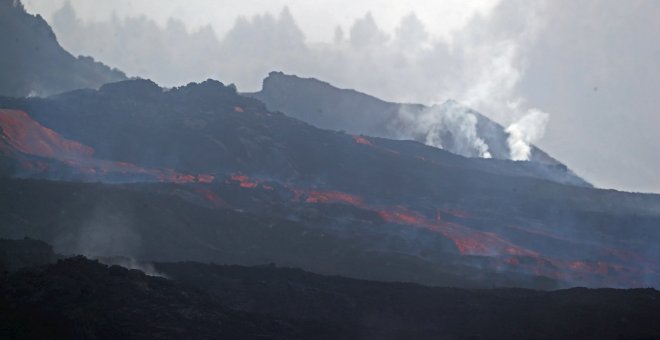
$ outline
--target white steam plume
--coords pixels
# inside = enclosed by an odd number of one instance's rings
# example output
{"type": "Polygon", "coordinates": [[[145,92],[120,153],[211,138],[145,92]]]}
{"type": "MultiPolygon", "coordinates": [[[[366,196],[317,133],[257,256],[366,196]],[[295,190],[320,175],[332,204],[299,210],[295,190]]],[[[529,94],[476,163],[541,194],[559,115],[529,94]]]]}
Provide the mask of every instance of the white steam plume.
{"type": "Polygon", "coordinates": [[[138,270],[142,272],[146,275],[151,276],[160,277],[170,279],[167,275],[157,270],[152,263],[144,261],[139,261],[133,258],[127,257],[110,257],[106,258],[103,257],[99,258],[95,258],[100,262],[110,266],[115,265],[123,267],[127,269],[138,270]]]}
{"type": "MultiPolygon", "coordinates": [[[[525,74],[529,52],[537,40],[544,25],[545,0],[533,1],[517,0],[495,1],[488,11],[476,13],[465,25],[450,32],[447,37],[435,35],[415,13],[404,16],[392,35],[385,32],[378,24],[378,18],[369,14],[357,19],[352,26],[337,28],[334,43],[310,43],[286,8],[279,16],[268,14],[241,19],[223,36],[218,36],[210,29],[188,31],[183,23],[173,19],[163,28],[146,18],[127,18],[101,22],[91,22],[79,20],[72,6],[65,6],[53,16],[53,25],[60,42],[72,52],[93,56],[130,74],[151,78],[167,86],[176,86],[189,81],[200,80],[219,74],[224,82],[237,84],[242,91],[259,91],[264,75],[273,70],[318,78],[340,87],[355,88],[391,101],[439,103],[451,98],[488,116],[506,127],[533,109],[526,105],[518,87],[525,74]]],[[[507,144],[505,140],[489,146],[494,141],[477,128],[478,117],[467,110],[440,106],[414,115],[404,111],[392,125],[405,125],[400,137],[416,139],[470,157],[508,157],[507,152],[499,149],[507,144]]]]}
{"type": "Polygon", "coordinates": [[[531,154],[531,143],[539,140],[543,135],[549,118],[548,114],[537,109],[530,109],[526,115],[516,122],[508,126],[506,131],[509,135],[507,141],[511,154],[511,159],[518,161],[528,161],[531,154]]]}
{"type": "Polygon", "coordinates": [[[528,2],[509,1],[501,3],[491,17],[486,19],[479,18],[460,33],[454,43],[462,66],[452,82],[460,85],[452,87],[445,95],[455,98],[464,104],[487,114],[495,120],[509,126],[506,130],[509,135],[507,141],[510,151],[510,158],[514,160],[529,160],[531,153],[531,143],[539,140],[543,135],[549,118],[549,114],[525,105],[525,99],[518,94],[518,87],[527,67],[527,54],[537,39],[544,24],[541,14],[545,8],[544,1],[528,2]],[[512,18],[517,22],[503,22],[499,18],[512,18]]]}
{"type": "Polygon", "coordinates": [[[418,136],[422,133],[426,144],[446,149],[465,156],[490,158],[493,154],[489,150],[486,136],[480,136],[477,127],[477,118],[467,107],[473,108],[484,113],[505,126],[509,126],[508,133],[509,158],[516,160],[529,160],[532,149],[530,143],[537,141],[543,136],[549,115],[526,104],[524,98],[519,94],[518,87],[528,65],[527,56],[544,25],[541,14],[545,8],[545,2],[509,1],[501,2],[488,17],[477,17],[461,30],[454,33],[443,59],[437,59],[438,63],[447,63],[454,66],[443,74],[444,83],[436,87],[441,95],[436,98],[453,98],[466,107],[454,104],[431,108],[413,116],[408,112],[402,112],[398,115],[418,136]],[[448,144],[448,138],[453,142],[448,144]]]}
{"type": "Polygon", "coordinates": [[[419,112],[413,113],[404,106],[400,110],[396,126],[401,138],[423,139],[426,144],[468,157],[474,157],[491,158],[488,145],[483,139],[478,136],[477,127],[477,117],[466,108],[454,102],[448,102],[440,106],[435,105],[419,112]]]}

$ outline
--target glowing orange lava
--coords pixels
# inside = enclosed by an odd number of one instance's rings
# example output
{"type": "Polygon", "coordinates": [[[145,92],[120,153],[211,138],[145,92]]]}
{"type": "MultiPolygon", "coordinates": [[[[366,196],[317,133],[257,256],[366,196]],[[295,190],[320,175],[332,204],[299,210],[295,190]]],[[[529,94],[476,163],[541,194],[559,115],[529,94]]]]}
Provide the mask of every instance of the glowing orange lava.
{"type": "Polygon", "coordinates": [[[309,191],[305,193],[307,197],[305,202],[310,203],[320,203],[341,202],[349,204],[358,206],[362,206],[363,202],[361,198],[357,196],[341,192],[333,191],[309,191]]]}
{"type": "Polygon", "coordinates": [[[258,188],[269,191],[273,191],[276,189],[271,185],[265,184],[265,179],[252,178],[246,175],[239,173],[229,176],[229,179],[225,180],[224,183],[228,184],[232,182],[237,182],[241,188],[252,189],[258,188]]]}
{"type": "Polygon", "coordinates": [[[382,219],[388,222],[408,225],[425,228],[439,233],[453,241],[458,251],[464,255],[475,255],[492,256],[505,254],[523,256],[538,257],[538,253],[517,246],[508,241],[501,238],[495,234],[476,231],[459,224],[430,219],[418,213],[401,206],[387,207],[370,207],[365,204],[363,199],[357,196],[343,192],[331,191],[307,190],[298,188],[292,190],[294,194],[294,201],[303,198],[306,203],[326,203],[339,202],[371,210],[377,212],[382,219]]]}
{"type": "Polygon", "coordinates": [[[239,182],[240,187],[247,188],[256,188],[258,184],[258,182],[254,181],[251,180],[248,176],[240,174],[236,174],[238,175],[233,175],[229,178],[233,181],[239,182]]]}
{"type": "MultiPolygon", "coordinates": [[[[291,189],[294,195],[294,200],[309,203],[343,203],[374,211],[385,221],[410,226],[424,228],[440,234],[452,241],[461,255],[474,255],[491,257],[497,263],[536,275],[543,276],[567,282],[591,282],[598,284],[606,281],[611,285],[630,285],[637,281],[629,268],[617,263],[612,263],[600,261],[568,260],[543,256],[537,252],[517,245],[494,233],[475,230],[461,224],[443,221],[439,213],[431,218],[402,206],[369,206],[362,198],[348,193],[333,191],[308,190],[300,188],[291,189]]],[[[619,258],[624,261],[639,257],[634,256],[626,252],[619,252],[614,249],[607,249],[607,254],[616,255],[623,255],[619,258]]],[[[467,212],[455,209],[449,209],[443,211],[456,217],[467,218],[471,216],[467,212]]],[[[640,266],[632,271],[642,275],[658,265],[657,264],[640,266]]]]}
{"type": "Polygon", "coordinates": [[[466,255],[481,255],[490,256],[502,254],[533,256],[539,256],[534,252],[518,247],[503,239],[493,234],[474,231],[466,227],[457,224],[428,219],[424,216],[401,206],[375,208],[366,206],[362,198],[344,192],[294,189],[294,200],[299,200],[304,197],[306,203],[319,203],[340,202],[376,211],[382,219],[389,222],[421,227],[437,232],[452,240],[461,254],[466,255]]]}
{"type": "Polygon", "coordinates": [[[197,182],[202,183],[207,183],[205,184],[212,183],[215,177],[211,175],[207,174],[200,174],[198,175],[197,176],[197,182]]]}
{"type": "Polygon", "coordinates": [[[439,220],[431,220],[420,214],[411,211],[403,207],[397,207],[377,210],[379,214],[385,221],[422,227],[439,233],[453,241],[461,255],[474,255],[491,256],[504,254],[537,257],[537,253],[514,245],[510,242],[501,238],[495,234],[477,231],[458,224],[446,222],[439,220]]]}
{"type": "Polygon", "coordinates": [[[184,183],[211,183],[215,177],[206,174],[192,175],[180,173],[170,169],[148,169],[126,162],[101,160],[93,157],[95,152],[93,148],[64,138],[54,131],[33,120],[27,113],[18,110],[0,109],[0,128],[3,132],[0,136],[0,149],[4,155],[12,155],[19,158],[19,163],[22,169],[30,173],[44,173],[51,169],[46,161],[37,161],[20,158],[27,156],[34,156],[56,161],[75,169],[75,172],[89,180],[101,180],[110,175],[127,175],[126,180],[146,179],[150,178],[161,182],[184,183]],[[137,179],[129,175],[138,175],[137,179]]]}
{"type": "Polygon", "coordinates": [[[352,136],[357,143],[370,146],[373,146],[373,144],[367,139],[364,137],[355,135],[353,136],[352,136]]]}
{"type": "MultiPolygon", "coordinates": [[[[399,211],[385,210],[380,210],[378,212],[382,219],[391,222],[405,224],[420,225],[424,223],[424,219],[421,216],[399,211]]],[[[402,209],[401,207],[397,209],[402,209]]]]}
{"type": "MultiPolygon", "coordinates": [[[[627,248],[618,249],[599,246],[599,260],[566,259],[559,255],[555,258],[545,257],[534,251],[517,245],[497,234],[475,230],[467,226],[470,221],[450,222],[443,219],[440,213],[463,219],[472,217],[468,212],[456,209],[438,210],[435,216],[430,217],[404,206],[382,206],[368,205],[363,198],[346,192],[296,188],[291,190],[294,195],[294,200],[312,204],[335,203],[347,204],[378,213],[382,221],[426,229],[437,233],[451,240],[460,254],[495,257],[497,265],[508,266],[557,279],[583,281],[589,278],[606,276],[613,281],[631,285],[634,279],[629,279],[632,273],[642,278],[645,272],[657,273],[658,264],[641,253],[637,254],[627,248]]],[[[215,182],[215,176],[208,174],[184,174],[171,169],[145,168],[132,163],[94,158],[95,150],[78,142],[65,139],[56,132],[39,124],[23,111],[6,109],[0,109],[0,154],[14,158],[21,169],[28,174],[45,174],[66,167],[83,180],[154,181],[173,183],[197,183],[206,184],[215,182]]],[[[274,191],[274,187],[242,174],[233,174],[225,183],[237,182],[241,188],[253,189],[259,187],[265,190],[274,191]]],[[[573,241],[556,231],[512,226],[509,228],[522,232],[568,242],[573,241]]],[[[201,202],[206,201],[217,207],[226,207],[227,203],[207,188],[197,188],[201,202]]],[[[353,136],[356,143],[374,146],[370,140],[361,136],[353,136]]],[[[236,107],[235,112],[243,112],[243,108],[236,107]]],[[[382,149],[391,152],[397,151],[382,149]]]]}
{"type": "Polygon", "coordinates": [[[1,148],[5,150],[15,150],[26,154],[50,158],[61,157],[91,157],[94,153],[94,149],[76,142],[67,140],[63,138],[56,132],[43,126],[30,118],[28,114],[22,111],[16,110],[0,109],[0,128],[2,131],[1,148]]]}

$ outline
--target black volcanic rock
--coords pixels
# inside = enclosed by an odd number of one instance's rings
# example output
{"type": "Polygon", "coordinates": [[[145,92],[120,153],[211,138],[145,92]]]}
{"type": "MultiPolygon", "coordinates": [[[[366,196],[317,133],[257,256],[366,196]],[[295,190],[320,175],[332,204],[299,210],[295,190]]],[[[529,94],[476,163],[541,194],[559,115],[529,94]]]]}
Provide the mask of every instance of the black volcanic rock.
{"type": "MultiPolygon", "coordinates": [[[[156,268],[167,274],[168,279],[148,276],[139,271],[106,265],[78,256],[47,265],[31,267],[12,273],[0,273],[0,308],[11,313],[0,313],[0,337],[28,339],[55,338],[80,339],[138,339],[142,338],[171,339],[189,338],[202,339],[456,339],[474,338],[505,339],[519,338],[530,339],[650,339],[659,337],[660,293],[652,289],[617,290],[580,288],[547,292],[518,289],[498,289],[476,290],[425,287],[413,284],[366,281],[313,274],[296,269],[282,268],[271,265],[249,267],[191,263],[155,263],[156,268]]],[[[27,244],[18,242],[14,246],[20,248],[27,244]]]]}
{"type": "MultiPolygon", "coordinates": [[[[378,161],[387,160],[387,167],[401,168],[406,165],[398,160],[402,157],[382,151],[394,151],[409,159],[433,159],[438,164],[451,164],[470,171],[485,172],[500,175],[532,177],[589,186],[560,165],[532,164],[524,162],[469,160],[435,148],[427,147],[419,143],[400,142],[378,139],[379,148],[373,152],[355,143],[354,136],[318,129],[277,112],[268,111],[262,102],[236,94],[236,87],[211,80],[198,84],[194,83],[168,90],[161,89],[151,81],[136,79],[105,85],[98,91],[75,91],[46,99],[0,100],[1,107],[22,109],[41,124],[60,133],[65,137],[82,143],[95,149],[97,157],[128,162],[151,167],[164,167],[196,173],[238,171],[309,180],[319,178],[334,177],[346,179],[354,169],[340,169],[345,173],[340,176],[329,170],[339,163],[378,161]]],[[[387,176],[389,181],[401,179],[390,178],[394,173],[387,176]]],[[[373,167],[371,163],[357,168],[373,167]]]]}
{"type": "MultiPolygon", "coordinates": [[[[113,219],[133,221],[131,214],[141,217],[128,246],[141,241],[149,247],[134,247],[138,258],[177,260],[211,260],[225,263],[270,262],[293,265],[320,272],[387,280],[407,280],[432,284],[479,284],[552,286],[557,283],[593,286],[638,287],[660,283],[657,273],[658,254],[652,250],[659,236],[660,196],[615,192],[559,183],[546,173],[568,172],[561,165],[468,158],[412,141],[399,141],[323,130],[277,112],[270,112],[262,102],[237,94],[235,87],[212,81],[165,90],[146,80],[131,80],[105,86],[102,90],[80,90],[46,98],[0,99],[0,115],[2,168],[9,176],[32,177],[54,180],[97,181],[112,183],[169,182],[149,186],[131,185],[132,191],[159,194],[151,199],[177,198],[154,209],[142,209],[130,190],[113,191],[113,219]],[[545,275],[547,282],[537,282],[536,277],[545,275]],[[135,206],[118,203],[135,202],[135,206]]],[[[59,198],[44,202],[44,210],[30,212],[31,201],[19,200],[20,185],[4,187],[6,217],[17,224],[0,230],[5,237],[37,236],[71,251],[86,226],[85,217],[78,212],[71,224],[49,222],[67,202],[59,198]],[[14,199],[23,202],[24,211],[13,211],[14,199]]],[[[105,200],[87,200],[82,212],[105,206],[105,200]]]]}
{"type": "Polygon", "coordinates": [[[231,185],[214,185],[210,187],[234,205],[244,209],[214,209],[203,204],[207,200],[196,191],[203,188],[198,185],[136,184],[132,186],[23,180],[0,179],[3,194],[0,198],[0,236],[15,239],[28,235],[54,244],[56,253],[68,255],[83,253],[95,257],[127,256],[139,259],[163,261],[193,261],[248,265],[272,263],[323,273],[375,280],[421,282],[429,285],[471,287],[513,286],[540,289],[557,288],[559,283],[550,279],[515,273],[498,273],[485,268],[478,269],[459,263],[460,258],[449,241],[428,231],[414,230],[398,225],[374,224],[380,220],[376,214],[340,205],[300,206],[293,203],[278,202],[276,193],[269,195],[262,190],[239,190],[231,185]],[[442,258],[442,263],[405,253],[415,254],[424,253],[442,258]],[[337,216],[347,218],[355,214],[358,221],[338,223],[337,216]],[[193,199],[202,196],[201,202],[193,199]]]}
{"type": "Polygon", "coordinates": [[[140,79],[132,79],[134,80],[129,80],[105,84],[100,87],[99,92],[110,96],[114,96],[120,99],[127,98],[132,98],[136,100],[157,100],[159,96],[164,92],[157,84],[150,80],[140,79]]]}
{"type": "Polygon", "coordinates": [[[27,13],[20,2],[16,0],[0,0],[0,44],[2,51],[0,58],[0,95],[21,97],[31,95],[43,96],[83,88],[97,88],[105,83],[121,80],[127,78],[123,73],[95,61],[89,57],[74,57],[63,49],[58,43],[53,31],[40,15],[34,16],[27,13]]]}
{"type": "MultiPolygon", "coordinates": [[[[424,133],[405,133],[407,123],[400,121],[400,112],[405,111],[407,115],[414,116],[431,108],[418,104],[404,104],[387,102],[354,90],[336,88],[328,83],[311,78],[303,78],[278,72],[272,72],[264,79],[262,91],[246,95],[256,98],[264,102],[270,110],[282,111],[288,115],[322,128],[346,131],[350,133],[395,139],[406,138],[425,143],[427,137],[424,133]]],[[[473,110],[463,107],[451,100],[444,104],[435,108],[440,112],[456,107],[476,117],[476,133],[489,147],[488,151],[495,159],[509,159],[510,151],[507,142],[508,135],[502,126],[473,110]]],[[[562,164],[533,145],[530,157],[531,162],[559,166],[555,168],[546,168],[538,174],[553,180],[578,185],[590,185],[575,175],[562,164]]],[[[476,157],[475,150],[462,148],[457,145],[459,137],[453,135],[464,131],[453,131],[448,127],[442,137],[442,144],[446,150],[465,156],[476,157]]]]}
{"type": "Polygon", "coordinates": [[[274,339],[290,339],[302,337],[286,322],[258,314],[233,311],[227,308],[217,299],[193,289],[187,289],[165,279],[150,277],[136,270],[129,270],[116,266],[111,267],[79,257],[59,261],[53,265],[23,270],[0,278],[0,297],[5,312],[11,309],[11,313],[0,313],[0,338],[40,339],[45,338],[90,339],[141,339],[145,338],[160,339],[216,339],[220,338],[243,339],[259,339],[265,336],[274,339]]]}
{"type": "Polygon", "coordinates": [[[173,279],[217,296],[233,308],[246,311],[258,311],[272,316],[317,322],[335,329],[352,329],[363,339],[605,339],[650,339],[660,337],[660,326],[655,321],[660,315],[660,292],[653,289],[640,289],[628,290],[579,288],[546,292],[518,289],[498,289],[472,290],[426,287],[413,284],[365,281],[336,277],[322,276],[295,269],[268,266],[248,267],[187,263],[160,263],[155,266],[173,279]]]}
{"type": "Polygon", "coordinates": [[[28,238],[18,240],[0,239],[0,270],[5,270],[14,271],[21,268],[42,265],[55,262],[58,258],[50,245],[45,242],[28,238]]]}
{"type": "MultiPolygon", "coordinates": [[[[337,88],[326,82],[310,78],[303,78],[278,72],[272,72],[263,81],[262,91],[247,95],[255,97],[263,102],[272,110],[281,111],[291,116],[319,127],[335,130],[343,130],[353,134],[361,134],[378,137],[389,137],[387,133],[388,129],[387,123],[398,114],[398,106],[353,90],[337,88]]],[[[411,108],[422,109],[422,105],[410,105],[411,108]]]]}

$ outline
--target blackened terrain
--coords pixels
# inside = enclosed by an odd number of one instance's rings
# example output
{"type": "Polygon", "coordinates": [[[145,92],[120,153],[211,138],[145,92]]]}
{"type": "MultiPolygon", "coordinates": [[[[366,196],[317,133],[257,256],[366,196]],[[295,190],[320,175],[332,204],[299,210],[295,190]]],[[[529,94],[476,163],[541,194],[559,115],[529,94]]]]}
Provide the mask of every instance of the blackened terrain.
{"type": "MultiPolygon", "coordinates": [[[[658,256],[654,241],[659,238],[660,196],[624,193],[563,184],[542,177],[533,163],[465,158],[412,141],[398,141],[322,130],[277,112],[268,111],[262,102],[238,94],[235,88],[213,80],[166,90],[147,80],[131,80],[102,86],[99,90],[79,90],[47,98],[1,99],[0,122],[3,132],[0,159],[6,176],[123,184],[122,190],[115,192],[114,202],[132,201],[126,197],[143,190],[179,200],[151,211],[151,198],[144,198],[145,203],[112,208],[108,218],[102,197],[85,198],[89,215],[64,225],[59,219],[68,197],[55,199],[40,198],[37,190],[29,190],[34,196],[25,202],[60,214],[54,215],[35,211],[7,208],[8,221],[2,235],[15,237],[34,236],[53,242],[60,252],[87,252],[89,242],[107,239],[105,231],[124,241],[121,247],[105,246],[120,254],[156,260],[210,260],[223,263],[257,263],[274,262],[316,271],[369,278],[455,285],[462,281],[429,279],[429,267],[472,281],[475,272],[510,277],[493,285],[509,282],[528,287],[523,281],[536,283],[538,276],[570,285],[642,287],[658,283],[658,256]],[[261,221],[238,243],[213,234],[236,223],[217,217],[247,214],[261,221]],[[273,226],[297,226],[297,231],[278,233],[273,226]],[[295,232],[298,247],[283,246],[295,232]],[[393,257],[406,259],[387,267],[393,257]],[[169,234],[162,233],[163,224],[171,226],[169,234]],[[171,209],[185,201],[187,209],[171,209]],[[134,221],[133,215],[145,217],[134,221]]],[[[9,207],[20,195],[20,189],[5,189],[9,207]]]]}
{"type": "MultiPolygon", "coordinates": [[[[0,336],[7,338],[52,338],[87,339],[143,338],[172,339],[178,338],[287,339],[556,339],[650,339],[660,337],[660,293],[652,289],[619,290],[578,288],[548,292],[519,289],[474,290],[426,287],[407,283],[387,283],[318,275],[300,270],[270,266],[223,266],[195,263],[156,263],[154,267],[169,278],[147,276],[140,271],[105,265],[79,256],[40,266],[27,266],[15,272],[0,272],[0,307],[12,313],[0,313],[0,336]]],[[[22,247],[33,241],[22,241],[17,245],[5,240],[0,246],[22,247]]]]}
{"type": "Polygon", "coordinates": [[[214,294],[234,308],[247,311],[258,311],[277,316],[326,323],[337,329],[353,329],[361,338],[386,339],[608,339],[657,338],[660,334],[660,326],[656,321],[660,314],[660,293],[653,289],[635,289],[629,290],[576,288],[546,292],[518,289],[500,289],[472,290],[428,287],[404,283],[386,283],[317,275],[299,270],[269,266],[252,267],[222,266],[188,263],[157,264],[157,268],[176,280],[214,294]]]}
{"type": "MultiPolygon", "coordinates": [[[[270,109],[284,112],[293,117],[322,128],[346,131],[353,134],[359,134],[394,139],[411,139],[425,143],[429,130],[424,133],[417,131],[406,131],[411,122],[401,116],[419,117],[426,111],[435,111],[434,115],[440,115],[449,110],[459,110],[461,115],[469,114],[475,116],[475,134],[488,145],[488,152],[496,159],[510,159],[510,150],[507,142],[508,134],[502,126],[476,111],[463,106],[451,100],[441,105],[432,108],[421,104],[393,103],[353,90],[337,88],[328,83],[312,78],[303,78],[278,72],[272,72],[264,80],[261,92],[245,94],[263,101],[270,109]]],[[[589,186],[587,182],[576,176],[562,164],[537,147],[532,146],[530,157],[532,163],[550,164],[558,166],[557,171],[545,171],[547,178],[573,184],[589,186]]],[[[436,133],[441,136],[443,148],[457,154],[476,157],[475,150],[460,144],[461,134],[466,131],[458,131],[446,126],[438,126],[436,133]]],[[[539,165],[539,171],[544,168],[539,165]]]]}
{"type": "MultiPolygon", "coordinates": [[[[56,264],[20,270],[11,274],[3,274],[0,285],[2,308],[0,319],[0,337],[20,339],[119,339],[179,339],[184,338],[207,339],[227,338],[236,339],[290,339],[301,338],[299,332],[305,328],[299,325],[295,328],[285,322],[272,317],[232,310],[226,307],[219,299],[162,278],[150,277],[138,271],[115,266],[110,267],[81,257],[59,260],[56,264]]],[[[316,329],[317,334],[331,334],[330,330],[316,329]]]]}
{"type": "Polygon", "coordinates": [[[0,179],[0,186],[4,194],[0,196],[0,228],[3,237],[20,238],[26,236],[49,241],[58,253],[69,254],[85,253],[94,257],[127,256],[139,259],[166,261],[186,260],[227,264],[258,265],[270,263],[324,273],[375,280],[420,282],[431,285],[481,288],[514,286],[549,290],[560,286],[557,280],[522,273],[497,271],[473,266],[484,261],[476,257],[467,262],[454,248],[452,243],[432,232],[384,222],[377,215],[344,205],[287,203],[283,207],[274,202],[267,205],[258,202],[275,200],[274,194],[266,190],[245,190],[235,183],[214,185],[214,190],[222,193],[224,197],[235,197],[233,203],[250,208],[243,203],[257,201],[260,212],[233,209],[229,207],[216,207],[197,191],[200,185],[154,184],[113,185],[94,183],[73,183],[12,179],[0,179]],[[334,216],[346,216],[344,224],[337,224],[334,216]]]}
{"type": "MultiPolygon", "coordinates": [[[[466,158],[416,142],[386,139],[379,114],[392,115],[404,109],[426,110],[422,106],[393,104],[308,79],[309,92],[299,79],[275,74],[265,85],[267,105],[215,80],[165,90],[147,79],[105,83],[126,77],[88,58],[75,58],[62,50],[44,19],[27,14],[18,1],[0,0],[0,80],[0,94],[27,98],[0,97],[0,235],[21,241],[0,240],[0,338],[324,339],[607,338],[658,338],[659,293],[652,289],[553,289],[570,286],[646,287],[659,285],[660,196],[595,190],[560,163],[535,148],[530,162],[466,158]],[[344,129],[354,116],[362,118],[353,134],[320,129],[291,116],[329,128],[344,129]],[[77,254],[141,270],[158,276],[90,260],[77,254]],[[269,110],[275,101],[285,113],[269,110]],[[520,287],[538,289],[485,289],[496,287],[520,287]],[[32,97],[58,93],[45,99],[32,97]]],[[[507,158],[503,128],[479,116],[478,130],[486,134],[495,158],[507,158]]]]}

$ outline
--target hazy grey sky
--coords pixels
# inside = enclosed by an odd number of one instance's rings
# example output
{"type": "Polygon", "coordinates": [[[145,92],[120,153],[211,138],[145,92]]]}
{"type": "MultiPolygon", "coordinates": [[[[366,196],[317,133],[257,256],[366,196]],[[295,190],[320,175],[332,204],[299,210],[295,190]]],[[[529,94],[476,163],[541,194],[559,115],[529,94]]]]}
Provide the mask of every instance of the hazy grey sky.
{"type": "MultiPolygon", "coordinates": [[[[420,0],[398,1],[364,0],[189,0],[68,0],[84,20],[108,20],[114,12],[120,17],[146,15],[163,26],[171,16],[180,19],[192,29],[210,23],[219,34],[225,34],[233,25],[236,17],[267,13],[278,13],[284,6],[288,7],[308,39],[312,41],[328,41],[332,39],[335,26],[340,25],[347,27],[357,18],[370,11],[379,19],[379,25],[387,31],[393,31],[403,14],[413,11],[436,33],[448,36],[450,31],[464,25],[470,17],[477,13],[487,13],[497,4],[498,0],[474,0],[470,1],[456,0],[420,0]]],[[[34,12],[40,13],[49,18],[67,0],[24,0],[25,7],[34,12]]]]}
{"type": "Polygon", "coordinates": [[[254,0],[236,1],[214,0],[70,0],[79,22],[72,22],[71,15],[56,15],[65,0],[23,0],[29,12],[42,14],[52,25],[62,45],[73,53],[90,55],[131,75],[149,77],[166,86],[171,86],[212,77],[227,83],[234,82],[243,91],[257,90],[263,77],[272,69],[319,78],[342,87],[354,88],[389,100],[440,103],[450,97],[471,106],[506,126],[518,122],[541,147],[599,187],[660,193],[660,17],[660,1],[651,0],[461,1],[295,0],[254,0]]]}

